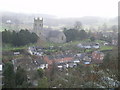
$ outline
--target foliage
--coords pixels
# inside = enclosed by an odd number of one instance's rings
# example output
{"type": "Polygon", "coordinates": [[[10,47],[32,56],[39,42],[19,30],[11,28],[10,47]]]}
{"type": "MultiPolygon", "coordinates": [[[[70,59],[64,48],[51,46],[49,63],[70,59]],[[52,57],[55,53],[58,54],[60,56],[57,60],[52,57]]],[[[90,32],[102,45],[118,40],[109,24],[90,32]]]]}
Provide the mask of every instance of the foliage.
{"type": "Polygon", "coordinates": [[[19,66],[20,67],[18,67],[16,72],[14,72],[14,67],[12,63],[10,62],[8,62],[4,64],[3,70],[3,74],[4,78],[3,79],[3,84],[4,82],[3,88],[15,88],[15,87],[19,88],[23,88],[24,86],[24,88],[28,87],[27,76],[26,71],[19,66]]]}
{"type": "Polygon", "coordinates": [[[91,37],[90,38],[91,41],[95,41],[95,37],[93,36],[91,37]]]}
{"type": "Polygon", "coordinates": [[[110,59],[110,53],[107,53],[104,58],[103,60],[104,64],[105,64],[109,63],[110,59]]]}
{"type": "Polygon", "coordinates": [[[40,79],[38,83],[38,88],[48,88],[49,86],[48,81],[46,77],[44,77],[40,79]]]}
{"type": "Polygon", "coordinates": [[[15,74],[13,64],[10,62],[8,62],[4,64],[3,69],[3,77],[4,75],[3,81],[4,85],[2,86],[5,88],[14,88],[15,86],[15,74]]]}
{"type": "Polygon", "coordinates": [[[2,32],[2,42],[7,43],[11,43],[12,41],[12,33],[9,31],[6,30],[2,32]]]}
{"type": "Polygon", "coordinates": [[[85,31],[86,30],[80,30],[80,31],[76,29],[67,29],[69,30],[64,30],[64,33],[66,37],[67,42],[78,40],[82,40],[86,39],[88,35],[87,34],[85,31]]]}
{"type": "Polygon", "coordinates": [[[30,43],[34,43],[37,42],[38,38],[38,36],[34,33],[29,32],[27,29],[25,30],[21,30],[18,32],[14,32],[16,31],[11,32],[6,30],[2,32],[2,41],[3,43],[7,43],[11,44],[15,46],[22,46],[30,43]]]}
{"type": "Polygon", "coordinates": [[[24,87],[26,82],[27,84],[27,75],[25,70],[19,66],[18,67],[16,73],[15,79],[16,81],[16,86],[22,86],[23,85],[24,87]]]}
{"type": "Polygon", "coordinates": [[[82,28],[82,23],[78,21],[76,22],[74,27],[76,28],[74,29],[81,30],[82,28]]]}
{"type": "Polygon", "coordinates": [[[40,78],[42,78],[44,74],[44,73],[43,69],[39,68],[40,69],[37,69],[38,74],[40,78]]]}
{"type": "Polygon", "coordinates": [[[57,71],[57,67],[54,60],[53,59],[52,67],[50,71],[50,80],[53,81],[54,80],[55,72],[57,71]]]}

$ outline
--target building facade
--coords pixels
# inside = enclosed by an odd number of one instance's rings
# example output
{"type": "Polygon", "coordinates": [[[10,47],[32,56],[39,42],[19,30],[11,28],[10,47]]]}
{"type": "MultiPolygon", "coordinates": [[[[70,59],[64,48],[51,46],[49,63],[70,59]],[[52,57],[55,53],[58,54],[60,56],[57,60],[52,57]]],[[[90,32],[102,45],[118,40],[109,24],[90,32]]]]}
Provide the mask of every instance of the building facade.
{"type": "Polygon", "coordinates": [[[62,43],[66,42],[66,37],[64,33],[58,30],[53,30],[50,28],[43,28],[43,18],[34,18],[33,31],[34,32],[38,35],[41,40],[47,41],[55,43],[62,43]]]}
{"type": "Polygon", "coordinates": [[[39,18],[34,18],[33,31],[34,32],[40,37],[41,33],[42,35],[43,25],[43,18],[41,18],[37,17],[39,18]]]}
{"type": "Polygon", "coordinates": [[[97,63],[102,63],[104,58],[104,53],[103,53],[99,51],[94,51],[92,54],[92,62],[97,63]]]}

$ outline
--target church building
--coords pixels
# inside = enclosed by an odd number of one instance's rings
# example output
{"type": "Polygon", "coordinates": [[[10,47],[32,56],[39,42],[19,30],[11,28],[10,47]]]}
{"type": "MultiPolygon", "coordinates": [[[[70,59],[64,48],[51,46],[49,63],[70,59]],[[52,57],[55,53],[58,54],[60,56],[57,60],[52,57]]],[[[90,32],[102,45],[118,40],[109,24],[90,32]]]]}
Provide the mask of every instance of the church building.
{"type": "Polygon", "coordinates": [[[43,18],[34,18],[33,31],[34,32],[38,35],[40,39],[51,42],[56,43],[62,43],[66,42],[66,37],[63,32],[62,32],[58,30],[53,30],[50,28],[43,28],[43,18]]]}

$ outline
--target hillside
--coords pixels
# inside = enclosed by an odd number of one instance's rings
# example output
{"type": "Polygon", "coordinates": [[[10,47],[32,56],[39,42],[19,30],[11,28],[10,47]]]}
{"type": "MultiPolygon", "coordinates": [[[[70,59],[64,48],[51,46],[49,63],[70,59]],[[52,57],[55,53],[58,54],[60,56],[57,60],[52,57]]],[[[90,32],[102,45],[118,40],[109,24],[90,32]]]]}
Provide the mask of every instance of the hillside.
{"type": "Polygon", "coordinates": [[[57,18],[56,16],[45,14],[27,14],[21,13],[5,12],[1,12],[3,14],[0,17],[1,19],[2,17],[2,27],[3,25],[2,29],[6,29],[4,28],[10,29],[14,29],[14,30],[23,28],[32,29],[33,22],[33,18],[36,17],[43,17],[44,19],[44,26],[47,26],[52,27],[50,26],[57,27],[71,27],[76,23],[74,22],[78,21],[82,22],[83,25],[87,27],[93,27],[103,25],[105,22],[108,25],[117,25],[117,17],[113,18],[106,19],[106,18],[91,16],[86,16],[78,18],[74,17],[76,18],[57,18]],[[8,27],[10,26],[8,23],[8,21],[11,21],[11,27],[13,28],[8,27]]]}

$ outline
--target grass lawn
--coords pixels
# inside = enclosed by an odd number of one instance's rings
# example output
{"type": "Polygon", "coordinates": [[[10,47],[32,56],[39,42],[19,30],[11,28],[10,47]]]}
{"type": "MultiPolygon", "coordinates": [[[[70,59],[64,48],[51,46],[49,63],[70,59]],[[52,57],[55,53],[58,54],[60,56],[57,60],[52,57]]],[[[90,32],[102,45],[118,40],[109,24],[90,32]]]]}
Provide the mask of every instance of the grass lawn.
{"type": "MultiPolygon", "coordinates": [[[[36,44],[30,44],[23,46],[16,47],[9,44],[3,44],[2,47],[2,51],[9,51],[14,50],[12,51],[17,50],[28,49],[29,46],[36,46],[36,44]]],[[[0,47],[0,49],[1,49],[1,48],[0,47]]]]}
{"type": "Polygon", "coordinates": [[[9,51],[14,50],[12,51],[16,50],[27,49],[28,47],[27,46],[15,47],[8,45],[6,45],[2,47],[2,51],[9,51]]]}
{"type": "Polygon", "coordinates": [[[102,46],[101,45],[100,50],[112,50],[114,46],[102,46]]]}
{"type": "Polygon", "coordinates": [[[97,43],[104,43],[106,41],[99,40],[94,41],[97,43]]]}
{"type": "Polygon", "coordinates": [[[73,41],[66,43],[54,43],[46,42],[46,47],[53,46],[74,46],[78,44],[83,42],[87,42],[91,40],[90,39],[87,39],[78,41],[73,41]]]}
{"type": "MultiPolygon", "coordinates": [[[[77,47],[78,44],[84,42],[88,42],[91,40],[87,39],[86,40],[76,41],[74,41],[66,43],[54,43],[46,42],[44,46],[47,47],[52,46],[57,47],[55,46],[59,47],[60,46],[65,48],[72,49],[75,47],[77,47]]],[[[24,46],[19,47],[15,47],[10,45],[5,45],[7,44],[3,45],[2,50],[4,51],[17,50],[26,49],[30,46],[35,46],[38,44],[31,44],[24,46]]],[[[113,47],[114,46],[101,46],[99,50],[111,50],[113,47]]],[[[100,42],[98,43],[103,42],[105,41],[97,40],[94,42],[100,42]]],[[[87,52],[91,51],[92,50],[87,50],[87,52]]],[[[1,48],[0,47],[0,49],[1,49],[1,48]]]]}
{"type": "Polygon", "coordinates": [[[9,48],[4,48],[1,50],[6,51],[17,50],[26,49],[28,47],[7,47],[9,48]]]}

